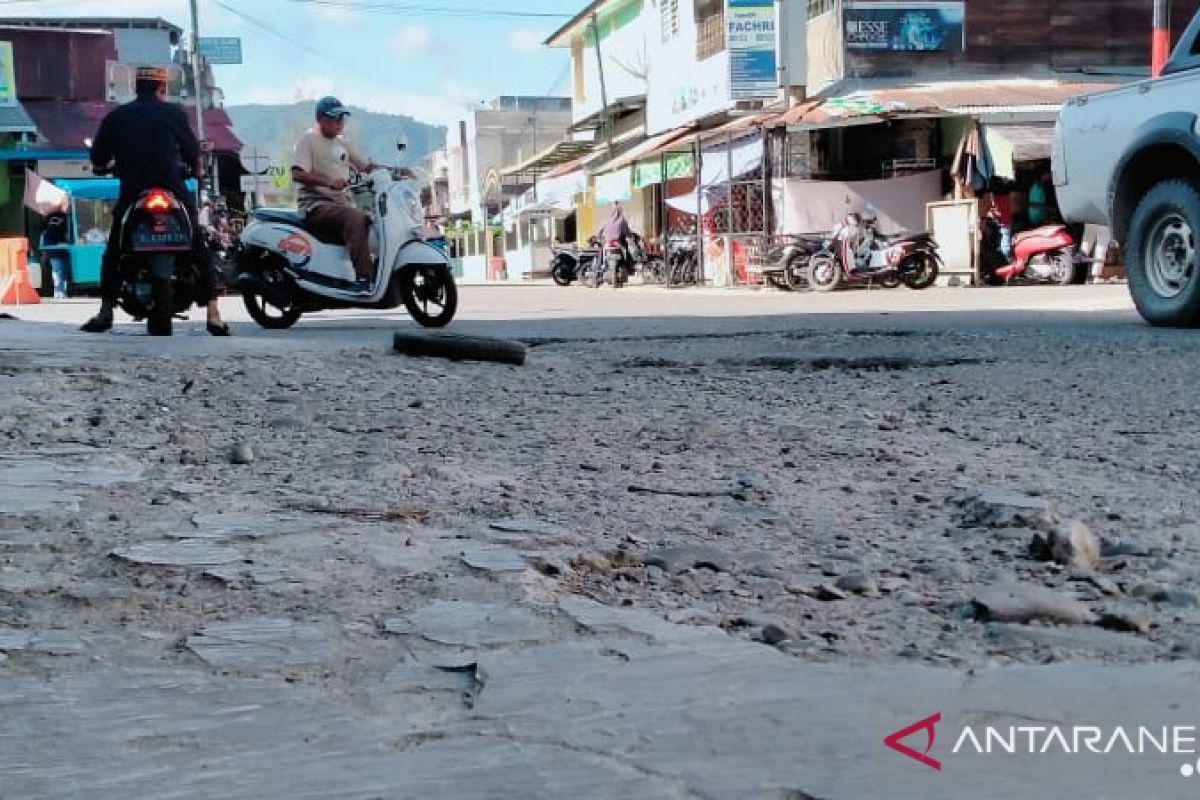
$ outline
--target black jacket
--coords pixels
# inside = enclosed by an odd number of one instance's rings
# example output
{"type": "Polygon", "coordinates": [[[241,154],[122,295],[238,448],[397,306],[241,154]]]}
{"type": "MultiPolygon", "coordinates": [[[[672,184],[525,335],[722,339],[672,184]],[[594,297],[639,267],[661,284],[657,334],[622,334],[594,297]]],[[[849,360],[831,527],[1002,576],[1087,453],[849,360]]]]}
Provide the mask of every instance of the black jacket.
{"type": "Polygon", "coordinates": [[[119,203],[126,204],[133,202],[143,190],[157,186],[168,188],[182,198],[186,196],[184,164],[189,170],[198,162],[199,145],[182,108],[151,95],[140,95],[136,99],[113,110],[102,121],[90,151],[92,164],[102,167],[115,160],[117,174],[121,183],[119,203]]]}

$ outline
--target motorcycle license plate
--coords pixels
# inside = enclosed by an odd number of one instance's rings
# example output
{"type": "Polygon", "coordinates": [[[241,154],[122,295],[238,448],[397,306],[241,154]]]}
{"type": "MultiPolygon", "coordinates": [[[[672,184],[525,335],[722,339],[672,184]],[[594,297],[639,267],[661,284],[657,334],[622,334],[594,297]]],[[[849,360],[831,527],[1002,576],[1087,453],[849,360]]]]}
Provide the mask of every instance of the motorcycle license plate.
{"type": "Polygon", "coordinates": [[[135,251],[180,250],[190,249],[191,241],[189,233],[175,217],[165,216],[143,222],[135,228],[132,239],[132,246],[135,251]]]}

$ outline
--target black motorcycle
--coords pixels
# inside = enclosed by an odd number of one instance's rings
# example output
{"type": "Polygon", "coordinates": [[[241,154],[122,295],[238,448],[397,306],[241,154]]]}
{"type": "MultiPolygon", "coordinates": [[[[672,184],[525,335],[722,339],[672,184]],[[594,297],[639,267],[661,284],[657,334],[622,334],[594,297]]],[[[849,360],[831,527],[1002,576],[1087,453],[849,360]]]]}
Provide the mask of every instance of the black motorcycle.
{"type": "Polygon", "coordinates": [[[589,240],[589,249],[579,250],[558,246],[552,247],[553,258],[551,266],[551,277],[557,285],[566,287],[577,280],[585,282],[590,278],[591,272],[600,256],[599,240],[592,236],[589,240]]]}
{"type": "MultiPolygon", "coordinates": [[[[146,320],[148,334],[154,336],[172,336],[174,316],[185,314],[193,304],[201,277],[193,253],[194,224],[183,202],[169,189],[158,187],[145,190],[126,212],[122,220],[122,234],[118,252],[118,267],[121,283],[117,304],[136,321],[146,320]]],[[[94,174],[101,175],[112,171],[97,169],[94,174]]]]}
{"type": "Polygon", "coordinates": [[[807,271],[809,259],[823,248],[824,236],[820,234],[786,234],[773,238],[768,247],[764,261],[763,274],[767,281],[776,288],[787,290],[798,290],[807,286],[807,271]]]}

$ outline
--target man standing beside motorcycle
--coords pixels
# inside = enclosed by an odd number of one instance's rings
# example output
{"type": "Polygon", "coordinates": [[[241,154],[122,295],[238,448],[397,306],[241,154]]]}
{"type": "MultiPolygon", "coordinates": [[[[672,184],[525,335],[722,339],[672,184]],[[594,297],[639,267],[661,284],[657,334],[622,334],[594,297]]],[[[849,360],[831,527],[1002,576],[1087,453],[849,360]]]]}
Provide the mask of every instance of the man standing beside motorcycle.
{"type": "MultiPolygon", "coordinates": [[[[185,186],[184,168],[191,168],[198,178],[203,176],[200,147],[183,110],[177,105],[167,102],[167,70],[160,67],[139,67],[135,74],[136,99],[113,110],[103,119],[88,156],[96,171],[102,172],[114,161],[120,188],[101,268],[101,309],[81,327],[84,332],[99,333],[112,329],[114,308],[121,288],[119,260],[123,218],[145,190],[157,187],[167,189],[178,198],[192,221],[198,220],[197,205],[185,186]]],[[[205,238],[197,228],[192,237],[193,255],[198,269],[199,283],[195,288],[196,302],[207,306],[207,331],[214,336],[230,336],[230,328],[222,321],[217,300],[216,280],[205,238]]]]}
{"type": "Polygon", "coordinates": [[[337,98],[326,96],[317,101],[315,112],[316,125],[300,137],[295,146],[291,170],[293,179],[299,185],[298,202],[306,226],[321,234],[341,237],[346,242],[357,280],[355,291],[370,295],[375,275],[375,265],[369,249],[370,215],[354,206],[348,191],[351,165],[360,172],[372,172],[380,166],[356,154],[342,136],[346,118],[352,113],[337,98]]]}

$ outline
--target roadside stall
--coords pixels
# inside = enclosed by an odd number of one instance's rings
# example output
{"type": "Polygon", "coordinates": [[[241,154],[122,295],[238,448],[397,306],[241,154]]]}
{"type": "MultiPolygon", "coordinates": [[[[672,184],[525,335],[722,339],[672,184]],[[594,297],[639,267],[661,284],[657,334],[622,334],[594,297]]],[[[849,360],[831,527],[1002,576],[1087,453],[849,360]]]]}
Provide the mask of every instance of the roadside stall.
{"type": "MultiPolygon", "coordinates": [[[[106,178],[83,178],[75,179],[57,178],[52,182],[66,192],[69,200],[66,241],[61,244],[41,246],[41,254],[48,258],[52,251],[64,255],[67,263],[66,273],[69,293],[99,288],[102,257],[106,246],[112,222],[112,212],[118,198],[120,183],[118,179],[106,178]]],[[[189,179],[186,186],[194,194],[196,190],[196,181],[189,179]]]]}

